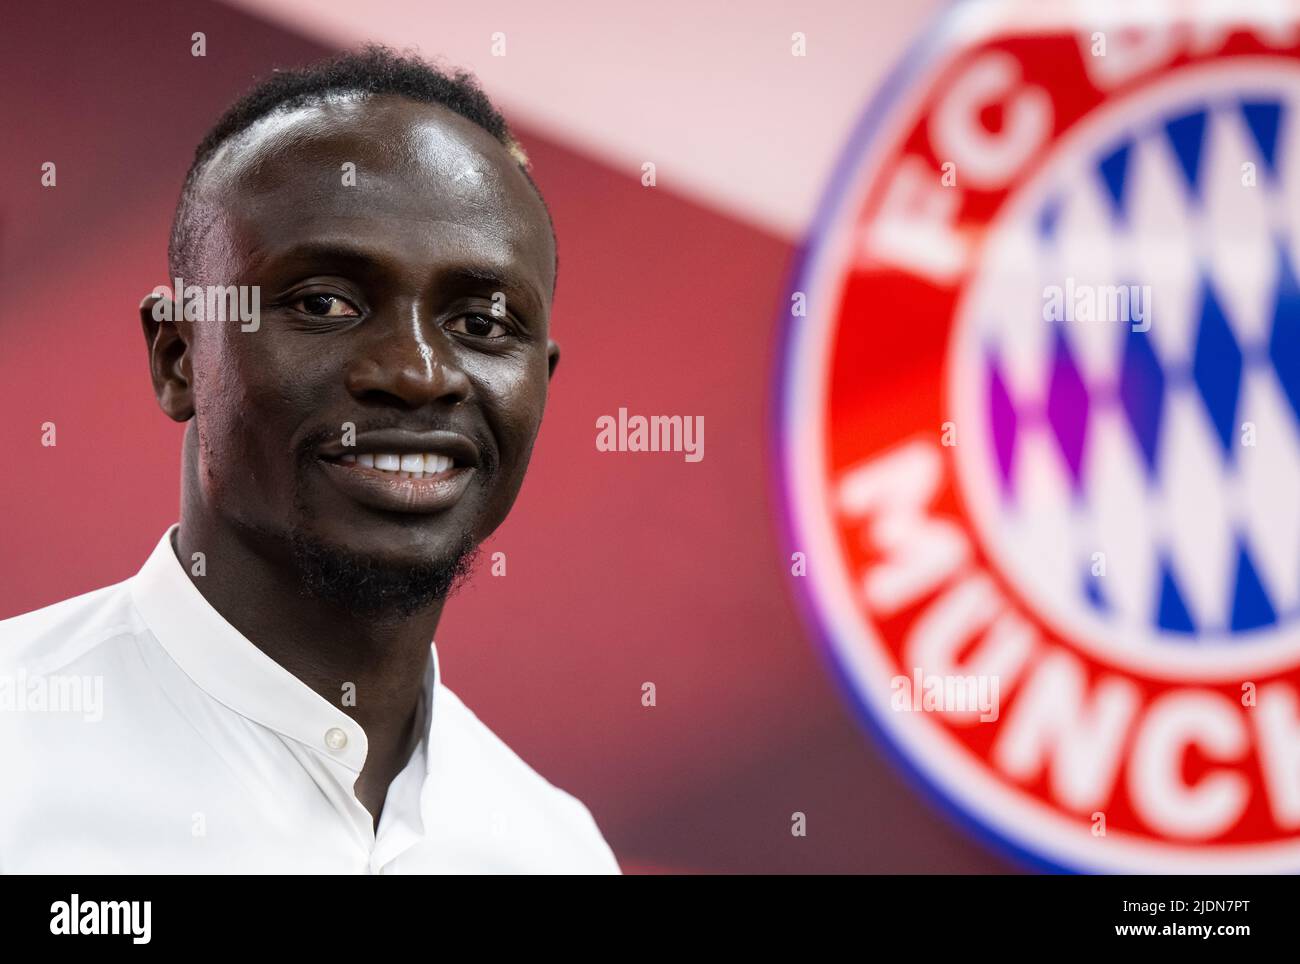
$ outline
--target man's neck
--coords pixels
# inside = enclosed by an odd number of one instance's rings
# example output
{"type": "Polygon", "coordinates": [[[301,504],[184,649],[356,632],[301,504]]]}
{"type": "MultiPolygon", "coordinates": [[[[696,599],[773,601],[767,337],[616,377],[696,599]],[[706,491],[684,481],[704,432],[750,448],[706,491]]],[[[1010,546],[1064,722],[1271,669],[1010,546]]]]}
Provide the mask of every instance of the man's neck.
{"type": "Polygon", "coordinates": [[[421,612],[401,619],[358,618],[335,604],[303,595],[289,556],[249,546],[227,527],[208,524],[204,513],[183,511],[174,549],[191,582],[218,613],[252,643],[323,698],[353,718],[366,733],[368,752],[355,792],[377,822],[388,785],[403,768],[420,736],[412,730],[431,654],[430,647],[445,600],[438,600],[421,612]],[[203,552],[204,574],[196,576],[190,563],[196,552],[203,552]]]}

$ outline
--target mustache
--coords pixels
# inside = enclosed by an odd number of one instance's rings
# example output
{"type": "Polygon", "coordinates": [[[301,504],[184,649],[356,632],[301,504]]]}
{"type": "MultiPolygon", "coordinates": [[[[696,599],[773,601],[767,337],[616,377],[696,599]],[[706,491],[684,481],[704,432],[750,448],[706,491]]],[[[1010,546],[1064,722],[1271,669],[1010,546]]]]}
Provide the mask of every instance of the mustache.
{"type": "MultiPolygon", "coordinates": [[[[387,419],[369,419],[363,422],[348,419],[355,427],[355,434],[388,429],[398,429],[423,432],[436,431],[447,431],[462,435],[472,440],[478,449],[480,461],[477,470],[488,476],[495,475],[499,464],[499,458],[494,440],[486,431],[461,427],[444,420],[413,422],[409,419],[396,417],[387,419]]],[[[342,422],[338,428],[320,427],[305,434],[297,445],[297,458],[300,465],[310,463],[316,456],[316,452],[322,445],[340,438],[343,433],[342,422]]]]}

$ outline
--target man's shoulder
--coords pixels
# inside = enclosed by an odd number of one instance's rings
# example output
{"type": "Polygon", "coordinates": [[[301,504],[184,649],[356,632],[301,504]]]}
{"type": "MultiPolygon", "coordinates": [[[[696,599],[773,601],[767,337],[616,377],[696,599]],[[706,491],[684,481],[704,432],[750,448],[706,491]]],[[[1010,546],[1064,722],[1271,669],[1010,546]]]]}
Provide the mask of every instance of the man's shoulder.
{"type": "Polygon", "coordinates": [[[125,581],[94,590],[0,621],[0,665],[25,667],[34,672],[50,673],[77,660],[100,644],[116,637],[136,634],[140,628],[139,618],[130,601],[129,582],[125,581]]]}
{"type": "Polygon", "coordinates": [[[593,871],[619,873],[618,864],[588,807],[575,796],[550,782],[525,761],[449,688],[440,682],[435,699],[442,702],[437,708],[438,725],[445,726],[454,737],[449,752],[454,754],[459,765],[472,767],[479,781],[488,785],[494,798],[507,803],[524,814],[557,843],[584,852],[593,871]]]}

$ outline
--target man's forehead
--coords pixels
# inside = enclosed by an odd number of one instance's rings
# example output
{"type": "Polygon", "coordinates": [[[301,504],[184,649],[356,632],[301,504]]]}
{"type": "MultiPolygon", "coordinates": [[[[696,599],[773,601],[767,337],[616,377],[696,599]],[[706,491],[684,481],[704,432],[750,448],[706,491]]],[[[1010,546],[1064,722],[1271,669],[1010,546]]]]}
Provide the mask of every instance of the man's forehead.
{"type": "Polygon", "coordinates": [[[526,260],[530,252],[543,264],[553,262],[549,222],[543,205],[505,147],[481,127],[443,107],[391,96],[336,95],[262,118],[221,147],[206,166],[198,192],[204,205],[221,206],[240,233],[280,235],[309,229],[335,216],[361,227],[368,221],[414,230],[421,226],[463,235],[474,231],[526,260]]]}
{"type": "Polygon", "coordinates": [[[272,111],[226,141],[206,166],[204,180],[228,181],[236,175],[241,182],[264,180],[278,160],[300,164],[312,158],[323,160],[325,154],[363,158],[378,166],[393,167],[403,165],[429,175],[453,179],[467,170],[513,182],[501,175],[510,172],[514,162],[506,148],[482,127],[441,105],[419,102],[400,96],[334,92],[318,95],[306,104],[272,111]]]}

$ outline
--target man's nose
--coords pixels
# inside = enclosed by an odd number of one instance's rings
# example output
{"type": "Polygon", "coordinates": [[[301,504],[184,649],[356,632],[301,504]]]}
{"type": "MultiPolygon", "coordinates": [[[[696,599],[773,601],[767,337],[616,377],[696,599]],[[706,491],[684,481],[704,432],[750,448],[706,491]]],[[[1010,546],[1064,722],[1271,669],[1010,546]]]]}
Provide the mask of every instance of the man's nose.
{"type": "Polygon", "coordinates": [[[367,345],[349,366],[346,381],[348,390],[360,400],[379,400],[382,395],[389,404],[397,403],[414,408],[442,401],[455,405],[469,397],[470,380],[455,358],[454,350],[440,330],[425,335],[422,326],[413,323],[403,331],[394,331],[367,345]]]}

